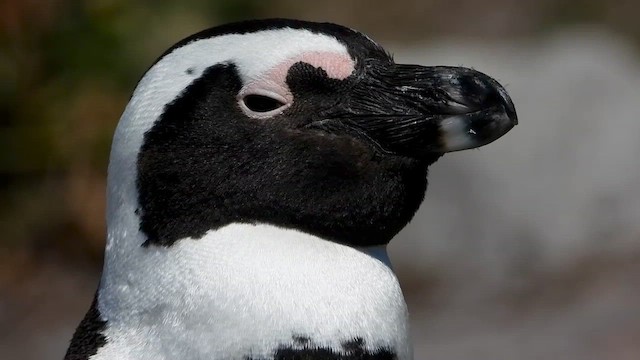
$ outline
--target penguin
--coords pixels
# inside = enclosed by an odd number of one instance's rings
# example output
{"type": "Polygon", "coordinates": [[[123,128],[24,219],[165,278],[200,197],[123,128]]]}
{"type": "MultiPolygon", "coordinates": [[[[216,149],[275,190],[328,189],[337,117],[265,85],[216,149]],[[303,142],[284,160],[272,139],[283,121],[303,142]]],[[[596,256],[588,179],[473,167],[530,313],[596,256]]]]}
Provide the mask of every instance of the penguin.
{"type": "Polygon", "coordinates": [[[248,359],[252,360],[285,359],[412,359],[407,306],[386,252],[386,245],[412,218],[425,196],[428,167],[445,153],[478,147],[500,138],[518,122],[514,105],[504,88],[487,74],[461,67],[396,64],[390,54],[366,35],[336,24],[283,19],[267,19],[232,23],[208,29],[181,40],[161,55],[140,80],[115,130],[108,169],[107,194],[107,237],[103,272],[93,304],[73,335],[65,360],[248,359]]]}

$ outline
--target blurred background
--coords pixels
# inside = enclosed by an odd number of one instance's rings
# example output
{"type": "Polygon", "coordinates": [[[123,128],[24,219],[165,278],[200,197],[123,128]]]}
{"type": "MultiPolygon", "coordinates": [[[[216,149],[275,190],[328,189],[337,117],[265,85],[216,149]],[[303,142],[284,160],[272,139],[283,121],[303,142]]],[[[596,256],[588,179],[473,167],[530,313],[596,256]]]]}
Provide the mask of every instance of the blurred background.
{"type": "Polygon", "coordinates": [[[101,270],[105,232],[104,217],[106,168],[112,132],[136,82],[158,55],[177,40],[204,28],[239,19],[276,16],[336,22],[364,31],[394,53],[397,62],[469,66],[490,74],[508,87],[519,114],[521,124],[505,137],[481,149],[447,155],[432,167],[426,200],[415,219],[390,245],[391,257],[406,294],[411,313],[416,359],[446,360],[555,359],[640,359],[640,20],[640,2],[631,0],[487,0],[483,1],[415,0],[242,1],[4,0],[0,6],[0,359],[62,359],[72,333],[90,304],[101,270]]]}

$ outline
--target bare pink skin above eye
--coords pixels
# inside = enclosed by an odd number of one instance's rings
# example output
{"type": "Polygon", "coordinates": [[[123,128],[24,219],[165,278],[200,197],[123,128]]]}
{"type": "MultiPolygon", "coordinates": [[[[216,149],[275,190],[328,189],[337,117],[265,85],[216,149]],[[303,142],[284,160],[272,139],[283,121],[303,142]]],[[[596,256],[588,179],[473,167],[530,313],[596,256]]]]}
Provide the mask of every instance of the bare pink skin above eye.
{"type": "Polygon", "coordinates": [[[247,94],[256,94],[275,97],[290,105],[293,101],[293,96],[286,83],[286,76],[291,66],[299,62],[305,62],[317,68],[321,68],[326,72],[328,77],[336,79],[344,79],[351,75],[355,68],[355,64],[350,55],[333,52],[305,52],[288,59],[280,63],[256,79],[245,85],[238,95],[240,99],[247,94]]]}

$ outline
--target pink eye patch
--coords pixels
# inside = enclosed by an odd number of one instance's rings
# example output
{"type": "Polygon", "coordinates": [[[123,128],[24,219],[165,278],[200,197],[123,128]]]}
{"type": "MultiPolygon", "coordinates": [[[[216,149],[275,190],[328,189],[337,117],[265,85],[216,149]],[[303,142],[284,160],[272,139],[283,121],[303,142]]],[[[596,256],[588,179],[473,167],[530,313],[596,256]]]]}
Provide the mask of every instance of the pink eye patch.
{"type": "MultiPolygon", "coordinates": [[[[286,79],[289,69],[295,64],[301,62],[307,63],[317,68],[321,68],[326,72],[328,77],[336,79],[344,79],[351,75],[355,68],[355,63],[351,57],[347,54],[332,52],[311,51],[298,54],[281,62],[258,77],[252,80],[244,86],[238,95],[238,99],[241,100],[249,95],[259,95],[273,98],[281,102],[285,105],[290,105],[293,101],[293,96],[286,83],[286,79]]],[[[266,117],[266,116],[254,114],[247,114],[253,117],[266,117]]],[[[274,116],[270,113],[263,115],[274,116]]],[[[283,109],[289,106],[283,106],[283,109]]]]}

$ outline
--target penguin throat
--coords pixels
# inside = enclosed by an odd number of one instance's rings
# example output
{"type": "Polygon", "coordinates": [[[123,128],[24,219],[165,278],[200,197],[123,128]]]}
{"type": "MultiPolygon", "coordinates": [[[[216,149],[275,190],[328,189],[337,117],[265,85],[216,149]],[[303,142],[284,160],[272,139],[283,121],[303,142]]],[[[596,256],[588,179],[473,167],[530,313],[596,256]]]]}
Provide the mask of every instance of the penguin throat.
{"type": "Polygon", "coordinates": [[[268,225],[252,225],[235,223],[208,233],[198,240],[183,239],[171,247],[142,247],[129,239],[107,249],[105,267],[98,298],[99,311],[107,324],[106,337],[110,342],[104,349],[131,348],[149,354],[149,359],[164,356],[160,349],[171,349],[172,358],[193,358],[192,351],[199,351],[207,358],[232,358],[244,353],[249,358],[271,358],[278,349],[294,346],[299,338],[310,339],[320,347],[339,353],[344,350],[344,343],[357,339],[364,349],[371,352],[390,351],[402,358],[409,357],[409,349],[406,306],[397,280],[390,268],[384,247],[359,249],[339,244],[297,231],[268,225]]]}

